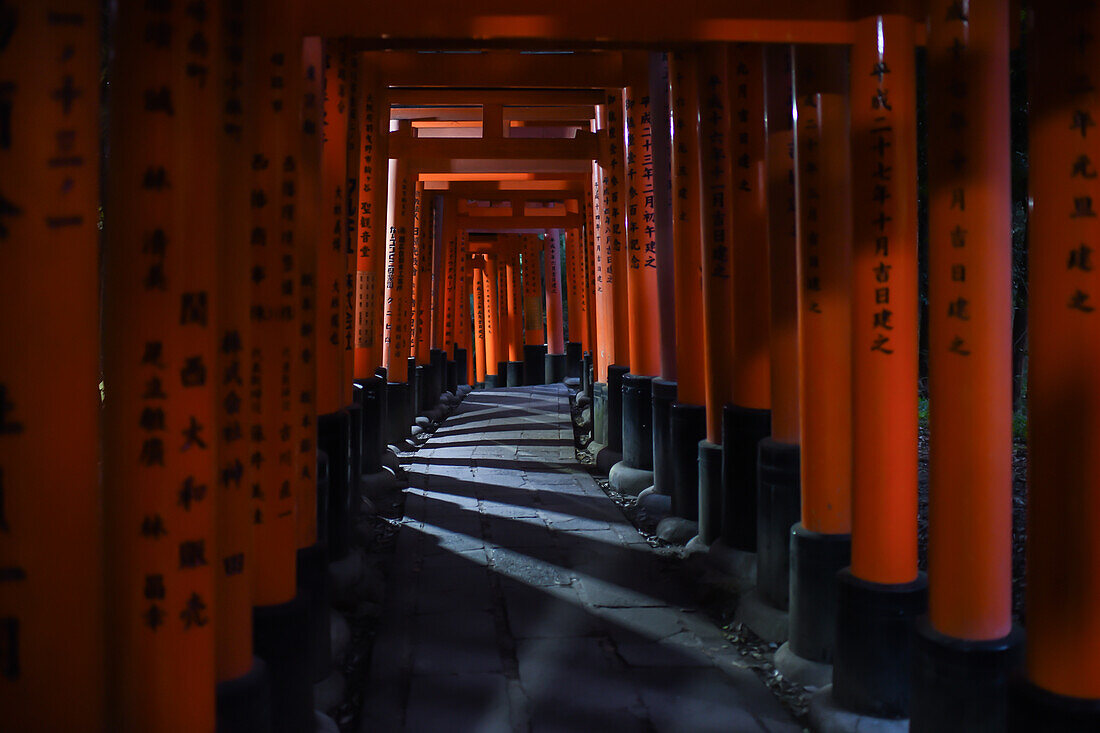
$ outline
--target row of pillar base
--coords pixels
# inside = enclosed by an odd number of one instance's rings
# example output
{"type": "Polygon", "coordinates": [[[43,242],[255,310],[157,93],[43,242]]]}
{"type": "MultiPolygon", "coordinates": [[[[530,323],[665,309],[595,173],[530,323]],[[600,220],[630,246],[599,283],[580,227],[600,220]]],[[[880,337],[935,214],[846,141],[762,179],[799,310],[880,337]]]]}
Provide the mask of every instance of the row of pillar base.
{"type": "Polygon", "coordinates": [[[652,491],[670,495],[673,516],[698,523],[698,535],[688,546],[708,550],[719,567],[738,576],[746,624],[770,641],[782,642],[775,659],[778,670],[794,682],[821,688],[811,702],[810,721],[823,730],[854,730],[877,718],[881,729],[924,731],[1100,731],[1100,703],[1052,694],[1025,681],[1020,670],[1023,634],[1016,628],[1005,638],[980,642],[955,639],[936,632],[927,621],[927,582],[922,572],[912,583],[889,585],[861,580],[850,573],[851,536],[815,533],[800,525],[800,447],[770,439],[770,412],[729,405],[723,412],[723,446],[707,443],[705,407],[676,402],[676,383],[629,374],[624,366],[610,366],[606,383],[594,382],[586,368],[582,373],[581,389],[591,389],[594,450],[599,468],[615,477],[624,468],[652,471],[652,491]]]}
{"type": "Polygon", "coordinates": [[[494,372],[486,372],[484,386],[488,388],[531,386],[563,382],[569,376],[581,377],[581,347],[579,343],[569,342],[565,354],[548,354],[546,344],[524,345],[524,359],[520,361],[501,361],[496,363],[494,372]]]}
{"type": "Polygon", "coordinates": [[[330,675],[332,664],[330,563],[339,563],[352,549],[352,525],[361,503],[359,481],[385,472],[387,445],[409,436],[416,414],[439,402],[444,393],[458,394],[466,379],[466,352],[456,348],[454,360],[447,360],[445,352],[433,350],[430,364],[410,366],[410,382],[387,382],[385,368],[372,377],[355,381],[355,403],[332,413],[318,415],[317,511],[319,540],[313,545],[299,549],[297,556],[297,595],[285,603],[253,608],[253,642],[255,658],[251,669],[242,676],[219,683],[217,690],[217,730],[221,733],[300,733],[315,730],[314,685],[330,675]]]}

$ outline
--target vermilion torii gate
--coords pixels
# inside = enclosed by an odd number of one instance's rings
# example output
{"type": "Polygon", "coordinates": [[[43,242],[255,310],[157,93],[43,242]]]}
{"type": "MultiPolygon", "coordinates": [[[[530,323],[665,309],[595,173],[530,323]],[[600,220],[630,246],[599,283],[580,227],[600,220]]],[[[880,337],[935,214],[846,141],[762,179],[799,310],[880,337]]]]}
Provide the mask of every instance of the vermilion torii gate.
{"type": "Polygon", "coordinates": [[[993,0],[700,2],[670,11],[655,0],[620,2],[370,4],[345,0],[118,2],[107,14],[88,0],[0,1],[0,264],[5,358],[0,361],[0,712],[12,730],[310,731],[313,684],[330,673],[326,567],[348,553],[361,487],[391,481],[392,451],[468,390],[580,380],[576,404],[591,411],[594,458],[619,490],[640,493],[743,591],[737,618],[779,647],[774,663],[788,678],[819,686],[810,721],[907,720],[915,731],[1092,731],[1100,728],[1100,392],[1096,302],[1099,10],[1084,0],[1017,5],[993,0]],[[1012,170],[1009,59],[1023,14],[1029,80],[1028,457],[1026,619],[1012,617],[1012,170]],[[927,566],[920,565],[917,395],[922,271],[927,278],[929,428],[927,566]]]}

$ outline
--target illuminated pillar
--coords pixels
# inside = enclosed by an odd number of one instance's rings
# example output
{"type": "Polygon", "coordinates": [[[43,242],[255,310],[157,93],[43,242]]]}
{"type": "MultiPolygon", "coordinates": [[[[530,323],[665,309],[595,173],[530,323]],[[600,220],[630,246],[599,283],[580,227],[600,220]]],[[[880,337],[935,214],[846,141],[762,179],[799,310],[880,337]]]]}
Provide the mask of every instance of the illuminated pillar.
{"type": "Polygon", "coordinates": [[[926,580],[917,570],[917,425],[916,402],[917,366],[917,194],[915,85],[913,21],[900,15],[864,17],[857,21],[850,59],[853,181],[853,381],[852,564],[839,575],[838,617],[832,695],[844,709],[882,717],[904,717],[908,712],[910,644],[914,621],[926,605],[926,580]]]}
{"type": "Polygon", "coordinates": [[[720,536],[722,511],[722,408],[732,400],[732,371],[731,367],[732,327],[731,217],[731,176],[729,131],[728,52],[726,45],[705,46],[700,55],[698,74],[700,109],[702,244],[702,289],[706,414],[707,421],[706,440],[699,443],[699,535],[703,543],[710,544],[720,536]]]}
{"type": "Polygon", "coordinates": [[[442,349],[447,360],[445,384],[445,389],[453,394],[457,394],[457,387],[460,382],[456,357],[456,330],[458,326],[456,311],[459,305],[460,280],[458,274],[458,233],[456,215],[456,199],[452,197],[442,198],[442,241],[444,249],[443,260],[442,304],[433,313],[433,319],[439,318],[441,332],[439,341],[435,343],[436,348],[442,349]]]}
{"type": "MultiPolygon", "coordinates": [[[[0,604],[0,714],[9,729],[107,731],[104,626],[103,518],[99,466],[100,449],[98,233],[100,4],[80,0],[52,3],[49,14],[34,0],[21,0],[3,10],[19,23],[5,26],[0,51],[0,108],[4,113],[0,137],[0,267],[6,286],[0,290],[0,335],[7,346],[0,368],[0,604]]],[[[124,621],[127,634],[142,634],[140,616],[133,612],[124,621]]],[[[130,606],[141,601],[140,588],[130,594],[130,606]]],[[[132,473],[133,455],[122,468],[132,473]]],[[[141,248],[128,243],[131,254],[141,248]]],[[[132,418],[124,426],[132,434],[132,418]]]]}
{"type": "Polygon", "coordinates": [[[372,60],[364,54],[358,63],[358,79],[356,105],[352,107],[359,122],[356,138],[358,142],[357,176],[349,175],[349,180],[357,186],[357,210],[353,216],[356,252],[354,294],[354,376],[358,381],[374,376],[376,367],[383,366],[384,318],[386,303],[385,285],[391,276],[387,268],[388,159],[386,142],[389,125],[388,105],[374,76],[372,60]]]}
{"type": "Polygon", "coordinates": [[[410,331],[411,269],[416,177],[405,160],[390,160],[388,208],[387,214],[389,235],[386,258],[385,281],[385,322],[383,342],[383,364],[387,371],[387,420],[389,424],[389,439],[391,443],[398,441],[408,433],[413,420],[410,403],[410,376],[408,366],[410,331]]]}
{"type": "Polygon", "coordinates": [[[508,349],[507,386],[522,386],[524,382],[523,373],[524,368],[523,349],[525,340],[523,316],[523,304],[524,296],[521,278],[520,250],[518,237],[510,236],[508,242],[506,269],[508,316],[508,349]]]}
{"type": "MultiPolygon", "coordinates": [[[[1033,205],[1030,221],[1029,288],[1029,461],[1026,611],[1027,626],[1026,683],[1013,693],[1009,730],[1095,730],[1100,723],[1100,576],[1096,573],[1100,563],[1100,466],[1094,445],[1100,433],[1100,392],[1095,381],[1100,360],[1096,306],[1095,247],[1100,233],[1095,204],[1100,198],[1096,166],[1100,159],[1100,103],[1096,92],[1100,12],[1088,2],[1059,2],[1035,8],[1029,146],[1029,187],[1033,205]]],[[[963,262],[978,258],[987,246],[985,233],[967,228],[963,262]]],[[[989,276],[967,269],[966,289],[954,282],[957,294],[971,294],[989,276]]],[[[971,204],[971,197],[982,189],[965,191],[967,216],[980,216],[983,203],[971,204]]],[[[980,325],[958,324],[960,338],[981,338],[980,325]]],[[[981,342],[971,341],[968,359],[986,359],[981,342]]],[[[971,309],[971,319],[981,318],[983,312],[971,309]]],[[[1005,406],[1001,404],[996,416],[1003,419],[1005,406]]]]}
{"type": "Polygon", "coordinates": [[[483,260],[475,257],[472,261],[472,296],[474,312],[474,318],[473,322],[474,334],[475,384],[481,386],[485,386],[486,376],[486,359],[485,298],[483,260]]]}
{"type": "MultiPolygon", "coordinates": [[[[581,362],[584,343],[586,339],[587,315],[584,295],[585,283],[584,263],[582,253],[582,230],[578,228],[570,228],[565,231],[565,292],[567,312],[566,320],[568,337],[566,344],[566,376],[580,379],[581,362]]],[[[577,201],[570,201],[566,203],[567,212],[579,215],[577,201]]]]}
{"type": "Polygon", "coordinates": [[[471,294],[472,288],[470,259],[468,253],[468,237],[465,230],[459,230],[457,237],[457,250],[456,259],[458,264],[456,274],[457,287],[455,313],[456,317],[454,357],[456,364],[457,385],[470,385],[470,360],[473,356],[472,322],[471,315],[471,294]]]}
{"type": "Polygon", "coordinates": [[[485,388],[493,388],[503,386],[503,381],[498,371],[499,367],[500,322],[498,289],[499,281],[496,254],[490,253],[486,255],[482,271],[485,344],[485,388]]]}
{"type": "MultiPolygon", "coordinates": [[[[772,376],[778,366],[773,359],[775,305],[778,300],[789,309],[795,305],[773,293],[775,280],[789,277],[788,292],[794,287],[794,272],[774,273],[769,269],[776,252],[778,238],[784,264],[793,256],[795,218],[789,69],[776,74],[769,64],[765,81],[764,47],[756,44],[738,44],[729,49],[730,104],[731,216],[736,231],[732,239],[732,291],[731,403],[723,406],[723,541],[731,548],[752,553],[757,551],[758,446],[771,433],[772,376]]],[[[786,46],[768,46],[770,54],[788,55],[786,46]]],[[[796,390],[795,384],[782,384],[782,388],[796,390]]]]}
{"type": "Polygon", "coordinates": [[[630,373],[623,378],[621,419],[623,464],[611,480],[615,489],[638,493],[652,484],[653,451],[652,436],[652,378],[660,373],[660,318],[657,273],[656,218],[652,140],[653,126],[649,93],[648,53],[632,52],[625,57],[629,83],[623,94],[625,135],[626,139],[625,178],[627,320],[630,373]],[[645,474],[635,474],[622,468],[639,469],[645,474]]]}
{"type": "Polygon", "coordinates": [[[795,74],[798,106],[796,186],[799,200],[798,263],[800,360],[799,364],[800,520],[790,533],[789,643],[777,657],[778,666],[786,653],[824,665],[817,686],[829,683],[836,624],[837,591],[836,574],[850,563],[851,493],[851,327],[852,227],[850,142],[847,53],[845,49],[804,46],[795,48],[795,74]],[[811,219],[807,206],[813,202],[817,215],[811,219]]]}
{"type": "MultiPolygon", "coordinates": [[[[113,731],[211,731],[215,722],[215,524],[215,399],[218,206],[212,181],[217,177],[218,68],[197,46],[176,49],[171,40],[199,35],[218,48],[218,16],[189,14],[182,5],[128,4],[115,16],[116,43],[111,87],[112,149],[127,154],[112,156],[105,199],[103,352],[104,428],[103,464],[108,575],[109,714],[113,731]]],[[[284,559],[282,583],[263,584],[265,602],[294,599],[294,517],[291,511],[282,553],[265,545],[274,560],[284,559]]],[[[81,210],[45,211],[47,227],[65,236],[79,231],[81,210]]],[[[96,80],[85,76],[89,82],[77,112],[94,101],[96,80]]],[[[61,95],[74,91],[75,77],[67,77],[61,95]]],[[[89,8],[91,28],[99,11],[89,8]]],[[[273,579],[261,570],[256,581],[273,579]]],[[[85,153],[94,161],[94,147],[85,153]]]]}
{"type": "Polygon", "coordinates": [[[413,259],[412,272],[413,294],[412,324],[413,330],[412,343],[416,366],[416,381],[417,385],[416,410],[419,415],[427,410],[438,396],[431,394],[434,377],[431,359],[432,272],[434,260],[434,232],[431,199],[423,195],[419,183],[417,188],[416,221],[413,242],[413,259]]]}
{"type": "Polygon", "coordinates": [[[700,192],[701,181],[699,119],[698,55],[692,51],[671,54],[669,61],[670,95],[673,130],[672,149],[673,207],[672,226],[675,280],[674,285],[677,386],[677,401],[670,410],[670,440],[673,459],[672,511],[674,515],[691,520],[698,520],[699,474],[698,445],[706,436],[706,398],[704,359],[700,358],[704,343],[702,290],[702,226],[700,192]]]}
{"type": "Polygon", "coordinates": [[[545,383],[550,384],[562,381],[565,377],[565,347],[561,279],[561,230],[547,230],[544,242],[544,272],[546,307],[547,354],[546,358],[545,383]]]}
{"type": "Polygon", "coordinates": [[[522,274],[524,293],[524,385],[545,384],[545,367],[546,345],[543,318],[543,309],[541,263],[541,242],[535,235],[523,234],[522,239],[523,247],[522,274]]]}

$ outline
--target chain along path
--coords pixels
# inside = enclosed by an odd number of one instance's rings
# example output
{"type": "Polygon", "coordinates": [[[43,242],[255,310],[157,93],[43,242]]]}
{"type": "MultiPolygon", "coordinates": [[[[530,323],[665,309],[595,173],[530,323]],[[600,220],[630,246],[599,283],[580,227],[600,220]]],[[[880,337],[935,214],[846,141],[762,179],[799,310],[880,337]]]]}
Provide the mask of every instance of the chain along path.
{"type": "Polygon", "coordinates": [[[400,455],[410,483],[388,582],[386,601],[373,652],[361,731],[394,731],[797,731],[801,730],[708,618],[693,609],[673,562],[657,554],[576,460],[567,391],[563,385],[473,391],[417,452],[400,455]]]}

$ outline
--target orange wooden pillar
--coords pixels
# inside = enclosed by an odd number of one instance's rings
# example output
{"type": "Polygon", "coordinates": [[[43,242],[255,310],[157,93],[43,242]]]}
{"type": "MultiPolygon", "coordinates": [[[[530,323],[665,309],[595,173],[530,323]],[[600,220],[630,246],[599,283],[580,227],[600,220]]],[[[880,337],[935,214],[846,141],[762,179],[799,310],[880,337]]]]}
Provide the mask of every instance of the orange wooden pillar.
{"type": "Polygon", "coordinates": [[[917,570],[917,480],[915,458],[917,444],[916,387],[917,379],[917,269],[915,80],[912,19],[897,15],[863,17],[857,21],[850,63],[853,179],[853,464],[852,565],[840,575],[833,695],[838,704],[853,711],[893,718],[907,714],[909,693],[910,641],[914,619],[926,606],[926,580],[917,570]]]}
{"type": "Polygon", "coordinates": [[[933,81],[930,86],[929,147],[930,174],[929,369],[930,438],[929,616],[918,625],[911,719],[915,730],[960,731],[987,724],[1003,730],[1007,722],[1007,677],[1023,638],[1019,633],[1011,637],[1012,429],[1011,370],[1011,170],[1009,118],[1009,7],[1002,3],[972,3],[967,14],[952,13],[952,4],[941,1],[932,4],[929,49],[933,81]],[[956,226],[966,232],[964,246],[952,246],[956,226]],[[954,158],[965,149],[965,159],[954,158]]]}
{"type": "Polygon", "coordinates": [[[851,493],[851,328],[852,226],[850,141],[847,54],[846,49],[806,46],[795,49],[795,69],[797,110],[796,181],[800,211],[798,236],[799,340],[800,521],[791,532],[789,623],[789,650],[798,657],[825,664],[832,663],[836,621],[837,591],[835,575],[850,563],[851,493]],[[811,218],[808,207],[812,202],[817,214],[811,218]]]}
{"type": "Polygon", "coordinates": [[[456,201],[454,197],[443,197],[441,201],[441,242],[444,249],[441,259],[441,304],[433,310],[433,347],[442,351],[445,364],[445,373],[443,381],[443,389],[456,395],[460,383],[456,347],[457,310],[458,305],[460,285],[458,273],[458,232],[456,214],[456,201]]]}
{"type": "Polygon", "coordinates": [[[422,185],[418,183],[414,205],[414,227],[412,265],[411,356],[409,370],[415,370],[415,377],[410,380],[410,385],[415,379],[415,413],[419,414],[428,409],[433,400],[430,393],[433,379],[431,365],[431,311],[432,307],[431,288],[433,260],[433,243],[434,233],[431,198],[423,194],[422,185]]]}
{"type": "MultiPolygon", "coordinates": [[[[649,60],[646,52],[633,52],[624,57],[629,85],[624,88],[623,97],[626,146],[625,166],[626,264],[627,314],[630,373],[623,376],[621,421],[623,466],[651,473],[653,466],[652,379],[660,373],[660,316],[657,269],[656,220],[653,155],[653,125],[649,92],[649,60]]],[[[633,482],[651,485],[652,477],[645,474],[631,476],[633,482]]],[[[612,478],[615,489],[624,488],[620,478],[629,475],[620,471],[612,478]]]]}
{"type": "Polygon", "coordinates": [[[582,345],[587,355],[587,368],[593,368],[594,362],[597,336],[595,295],[596,291],[596,275],[595,252],[599,239],[598,231],[599,223],[599,216],[596,212],[598,197],[594,189],[597,182],[593,179],[588,180],[586,176],[585,191],[582,197],[584,209],[585,220],[584,238],[582,244],[582,253],[586,277],[585,299],[586,313],[586,331],[587,341],[582,345]]]}
{"type": "Polygon", "coordinates": [[[457,235],[455,313],[455,337],[454,356],[456,364],[456,373],[457,385],[470,385],[471,365],[470,361],[474,354],[474,346],[472,336],[471,304],[471,270],[466,230],[459,230],[457,235]]]}
{"type": "Polygon", "coordinates": [[[485,255],[482,271],[483,303],[483,312],[485,339],[485,387],[490,388],[502,386],[499,373],[500,318],[498,289],[499,283],[496,256],[490,253],[485,255]]]}
{"type": "Polygon", "coordinates": [[[508,316],[508,360],[506,386],[522,386],[524,382],[524,370],[523,349],[525,342],[523,311],[524,294],[521,276],[520,243],[518,236],[510,236],[508,242],[506,269],[508,316]]]}
{"type": "Polygon", "coordinates": [[[390,160],[389,170],[388,223],[389,235],[386,258],[385,281],[385,322],[383,342],[383,365],[388,372],[387,407],[388,435],[390,442],[396,442],[407,434],[414,418],[413,409],[414,405],[413,376],[409,372],[411,324],[412,254],[417,177],[405,159],[390,160]]]}
{"type": "Polygon", "coordinates": [[[472,294],[474,313],[473,319],[474,337],[475,383],[484,387],[486,379],[486,337],[484,267],[484,259],[475,257],[472,261],[472,294]]]}
{"type": "Polygon", "coordinates": [[[702,242],[702,289],[706,414],[707,421],[706,440],[699,443],[699,508],[700,538],[708,545],[720,536],[722,523],[722,409],[732,400],[732,316],[731,311],[733,277],[731,248],[733,240],[731,221],[732,182],[729,113],[728,48],[716,43],[701,50],[698,71],[700,110],[702,242]]]}
{"type": "MultiPolygon", "coordinates": [[[[183,6],[129,4],[118,11],[112,85],[112,150],[127,152],[112,157],[105,200],[104,301],[103,327],[104,443],[103,447],[108,580],[109,714],[113,730],[195,731],[213,729],[215,722],[215,660],[214,625],[216,548],[214,514],[216,420],[215,413],[217,278],[217,204],[215,189],[218,116],[215,59],[149,34],[149,28],[169,28],[177,39],[198,35],[218,39],[217,15],[187,15],[183,6]],[[186,72],[199,64],[212,79],[186,72]]],[[[289,586],[293,598],[293,520],[291,516],[289,586]]],[[[69,226],[78,227],[80,212],[64,210],[69,226]]],[[[94,79],[81,106],[94,100],[94,79]]],[[[62,211],[45,211],[47,224],[62,211]]],[[[94,27],[95,9],[85,21],[94,27]]]]}
{"type": "Polygon", "coordinates": [[[498,237],[497,243],[494,254],[496,261],[496,284],[494,304],[494,309],[497,343],[497,357],[498,361],[497,370],[501,387],[507,385],[507,368],[509,356],[509,344],[511,329],[509,314],[509,307],[507,265],[508,256],[505,238],[498,237]]]}
{"type": "Polygon", "coordinates": [[[675,279],[674,285],[677,388],[677,401],[670,410],[670,438],[673,461],[672,511],[675,515],[691,520],[698,520],[699,475],[698,444],[706,438],[706,395],[704,359],[700,357],[704,350],[702,252],[701,168],[699,127],[700,111],[698,56],[695,52],[679,52],[671,55],[669,61],[670,101],[672,116],[672,225],[675,279]]]}
{"type": "MultiPolygon", "coordinates": [[[[0,700],[5,729],[110,731],[105,709],[104,572],[102,495],[99,470],[100,421],[99,369],[98,184],[98,138],[100,43],[100,4],[78,0],[54,3],[48,15],[37,2],[22,0],[4,10],[19,22],[6,26],[0,52],[0,86],[6,85],[0,152],[0,266],[6,283],[0,294],[0,334],[7,345],[0,374],[0,700]]],[[[140,617],[133,613],[127,632],[140,634],[140,617]]]]}
{"type": "MultiPolygon", "coordinates": [[[[1096,93],[1100,11],[1086,2],[1061,2],[1035,8],[1029,146],[1029,186],[1033,207],[1030,221],[1029,290],[1029,479],[1027,539],[1027,616],[1026,683],[1014,696],[1009,729],[1090,730],[1100,725],[1100,575],[1100,541],[1096,529],[1100,514],[1100,466],[1094,446],[1100,431],[1100,392],[1095,381],[1100,358],[1095,250],[1100,233],[1095,204],[1100,198],[1095,165],[1100,159],[1100,98],[1096,93]]],[[[983,245],[975,230],[966,231],[966,249],[983,245]]],[[[967,288],[976,287],[967,268],[967,288]]],[[[972,344],[970,359],[976,358],[977,344],[972,344]]],[[[966,212],[973,210],[967,190],[966,212]]]]}
{"type": "Polygon", "coordinates": [[[374,376],[376,368],[383,366],[384,323],[387,301],[385,288],[390,276],[387,266],[388,159],[386,142],[389,124],[388,106],[381,87],[375,78],[370,56],[362,55],[358,65],[357,105],[358,133],[357,175],[348,178],[357,188],[357,209],[354,215],[356,256],[354,284],[351,288],[354,300],[354,377],[359,381],[374,376]]]}
{"type": "MultiPolygon", "coordinates": [[[[772,377],[776,366],[771,354],[776,299],[772,282],[789,276],[788,293],[795,286],[793,271],[780,275],[769,272],[777,237],[781,238],[782,263],[793,257],[794,227],[793,164],[789,72],[778,76],[768,67],[767,109],[765,105],[764,47],[756,44],[736,44],[729,49],[731,183],[730,206],[736,234],[732,237],[732,322],[731,403],[723,406],[723,541],[732,548],[748,552],[757,552],[758,499],[758,446],[771,432],[772,377]]],[[[784,46],[769,46],[768,54],[783,52],[784,46]]],[[[759,591],[768,599],[764,586],[759,591]]]]}
{"type": "MultiPolygon", "coordinates": [[[[567,363],[566,368],[567,376],[580,378],[581,362],[584,343],[586,339],[587,319],[585,297],[585,273],[584,269],[582,228],[572,228],[565,231],[565,270],[564,282],[565,286],[566,328],[567,335],[566,344],[567,363]]],[[[579,207],[576,201],[568,201],[565,210],[579,215],[579,207]]]]}
{"type": "Polygon", "coordinates": [[[526,234],[522,236],[522,277],[524,292],[524,385],[544,384],[546,344],[544,325],[541,266],[541,242],[535,235],[526,234]]]}
{"type": "Polygon", "coordinates": [[[550,384],[562,381],[566,375],[565,370],[566,362],[562,299],[561,230],[547,230],[543,245],[543,256],[546,308],[547,353],[545,364],[545,383],[550,384]]]}

